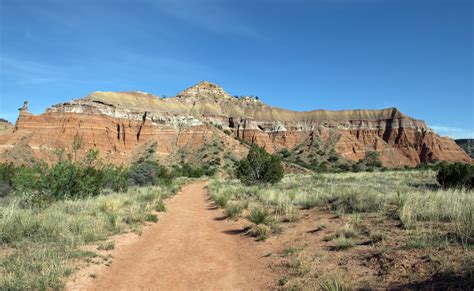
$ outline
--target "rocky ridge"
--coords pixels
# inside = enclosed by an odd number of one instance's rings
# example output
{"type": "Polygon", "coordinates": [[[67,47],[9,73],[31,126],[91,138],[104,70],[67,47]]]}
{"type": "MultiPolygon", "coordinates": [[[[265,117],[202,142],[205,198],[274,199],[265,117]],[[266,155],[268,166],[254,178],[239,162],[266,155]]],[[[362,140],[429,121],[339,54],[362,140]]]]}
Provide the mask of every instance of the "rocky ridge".
{"type": "Polygon", "coordinates": [[[14,132],[1,142],[0,156],[8,156],[8,151],[18,146],[29,146],[37,157],[46,158],[54,148],[69,147],[74,136],[78,135],[83,137],[85,148],[96,148],[105,157],[116,163],[128,162],[134,154],[148,143],[157,142],[157,153],[164,163],[172,164],[182,160],[201,162],[208,160],[223,162],[240,158],[247,152],[247,144],[255,142],[270,152],[278,152],[284,149],[292,149],[316,138],[323,143],[329,140],[335,151],[345,159],[356,161],[364,157],[366,152],[375,150],[381,152],[381,158],[386,166],[413,166],[420,163],[445,160],[452,161],[472,162],[471,158],[451,139],[439,136],[422,121],[414,119],[393,108],[378,110],[350,110],[336,111],[318,110],[299,112],[273,107],[251,97],[236,98],[227,93],[223,88],[208,82],[202,82],[167,99],[143,92],[95,92],[83,98],[55,105],[39,115],[29,114],[27,104],[21,108],[14,132]]]}

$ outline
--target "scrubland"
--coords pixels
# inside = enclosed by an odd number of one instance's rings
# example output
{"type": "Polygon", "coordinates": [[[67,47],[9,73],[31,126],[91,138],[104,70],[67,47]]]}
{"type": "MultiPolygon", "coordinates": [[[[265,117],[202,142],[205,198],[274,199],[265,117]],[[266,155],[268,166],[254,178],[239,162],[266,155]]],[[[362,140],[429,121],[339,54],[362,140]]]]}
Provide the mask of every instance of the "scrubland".
{"type": "Polygon", "coordinates": [[[85,198],[60,200],[53,202],[46,207],[33,207],[24,201],[24,197],[20,195],[11,195],[0,200],[0,289],[4,290],[13,289],[55,289],[62,288],[67,277],[73,273],[77,261],[99,262],[109,264],[112,258],[90,250],[110,250],[114,248],[114,241],[109,239],[113,235],[126,232],[139,232],[146,221],[154,222],[158,220],[156,212],[166,210],[163,200],[175,194],[188,179],[184,178],[178,178],[173,180],[171,184],[164,186],[130,187],[126,192],[120,193],[105,189],[100,195],[85,198]]]}
{"type": "Polygon", "coordinates": [[[281,279],[275,283],[284,289],[299,289],[303,288],[340,290],[354,288],[430,286],[440,288],[456,287],[461,288],[472,288],[474,277],[474,191],[461,188],[441,188],[436,181],[436,172],[429,170],[412,170],[408,171],[397,171],[300,175],[286,175],[280,183],[269,185],[246,186],[237,180],[212,180],[209,185],[209,195],[229,219],[242,219],[247,221],[246,234],[268,243],[269,255],[276,258],[275,270],[281,273],[281,279]]]}

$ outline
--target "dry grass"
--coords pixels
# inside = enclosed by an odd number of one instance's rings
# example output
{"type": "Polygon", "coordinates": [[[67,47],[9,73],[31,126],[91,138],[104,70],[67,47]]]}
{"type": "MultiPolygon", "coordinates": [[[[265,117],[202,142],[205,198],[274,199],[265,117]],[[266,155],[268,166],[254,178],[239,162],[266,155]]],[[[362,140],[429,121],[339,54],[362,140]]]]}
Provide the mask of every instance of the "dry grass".
{"type": "Polygon", "coordinates": [[[3,247],[10,247],[13,253],[0,259],[0,290],[19,289],[56,289],[64,287],[64,279],[73,272],[69,262],[75,259],[89,259],[94,253],[81,251],[80,246],[97,243],[100,249],[111,250],[115,245],[113,241],[99,243],[113,235],[128,231],[138,231],[145,221],[156,221],[156,216],[152,213],[157,209],[156,205],[165,198],[175,194],[180,187],[185,183],[186,179],[180,179],[171,186],[164,188],[159,187],[135,188],[131,189],[126,193],[113,193],[85,199],[58,201],[43,209],[37,208],[23,208],[19,199],[13,199],[0,206],[0,242],[3,247]]]}
{"type": "Polygon", "coordinates": [[[329,205],[333,211],[339,214],[358,213],[386,213],[387,209],[391,209],[407,228],[421,231],[422,228],[441,229],[448,227],[460,242],[464,244],[472,244],[474,237],[474,194],[472,190],[460,189],[448,189],[436,188],[435,173],[431,171],[397,171],[393,172],[351,173],[306,175],[287,175],[281,183],[271,186],[249,187],[242,185],[238,180],[224,181],[212,180],[209,186],[210,196],[216,201],[224,200],[226,201],[235,200],[261,204],[284,222],[293,222],[298,220],[298,214],[295,208],[306,209],[322,205],[329,205]]]}
{"type": "MultiPolygon", "coordinates": [[[[273,221],[280,222],[283,233],[268,245],[270,253],[280,253],[282,280],[275,283],[286,288],[342,290],[351,288],[388,287],[403,283],[408,287],[415,282],[426,284],[440,284],[444,287],[454,286],[465,288],[474,281],[473,267],[465,268],[463,262],[471,260],[472,265],[474,237],[474,191],[465,189],[445,189],[438,187],[434,171],[388,171],[378,172],[302,175],[287,175],[279,184],[249,187],[236,180],[212,180],[209,184],[210,197],[225,196],[228,201],[246,206],[241,216],[256,225],[262,225],[263,216],[271,216],[273,221]],[[303,238],[308,247],[301,251],[296,251],[294,244],[299,244],[303,238]],[[280,245],[280,249],[274,249],[275,245],[280,245]]],[[[266,231],[266,236],[276,233],[266,231]]]]}

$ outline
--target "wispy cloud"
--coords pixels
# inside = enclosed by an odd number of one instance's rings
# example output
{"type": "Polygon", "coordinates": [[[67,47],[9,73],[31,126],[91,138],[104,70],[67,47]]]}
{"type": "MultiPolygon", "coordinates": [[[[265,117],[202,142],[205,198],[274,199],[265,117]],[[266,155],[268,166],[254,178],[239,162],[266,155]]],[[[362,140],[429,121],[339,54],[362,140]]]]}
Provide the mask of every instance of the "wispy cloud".
{"type": "Polygon", "coordinates": [[[60,75],[60,68],[48,64],[37,62],[24,60],[16,58],[2,56],[0,59],[0,78],[8,77],[14,79],[18,85],[39,84],[53,82],[57,80],[60,75]]]}
{"type": "Polygon", "coordinates": [[[438,126],[435,125],[430,127],[437,132],[439,134],[443,136],[448,136],[454,139],[467,138],[474,138],[474,129],[469,129],[453,127],[445,126],[438,126]]]}
{"type": "Polygon", "coordinates": [[[265,37],[251,24],[222,4],[228,4],[228,1],[214,1],[206,0],[202,1],[184,0],[162,0],[156,1],[148,0],[149,3],[164,13],[189,24],[214,33],[221,34],[230,34],[253,39],[264,39],[265,37]]]}
{"type": "Polygon", "coordinates": [[[144,81],[156,80],[174,78],[182,78],[194,72],[199,72],[205,75],[210,75],[215,73],[213,69],[208,65],[192,60],[180,59],[171,57],[146,55],[132,52],[127,52],[120,56],[109,56],[103,60],[95,57],[84,59],[71,60],[67,63],[53,64],[47,62],[33,61],[11,56],[0,56],[0,82],[7,82],[13,86],[47,85],[54,84],[57,86],[66,86],[82,84],[89,84],[112,85],[125,82],[144,81]],[[90,71],[94,71],[92,76],[90,71]]]}

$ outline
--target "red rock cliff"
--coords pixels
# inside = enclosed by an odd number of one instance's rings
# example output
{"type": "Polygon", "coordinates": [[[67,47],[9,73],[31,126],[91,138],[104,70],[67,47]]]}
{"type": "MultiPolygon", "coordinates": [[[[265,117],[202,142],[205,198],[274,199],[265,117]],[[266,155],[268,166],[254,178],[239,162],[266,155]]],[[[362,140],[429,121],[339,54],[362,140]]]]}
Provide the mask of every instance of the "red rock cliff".
{"type": "Polygon", "coordinates": [[[73,137],[77,135],[83,137],[85,148],[98,148],[102,155],[117,163],[129,161],[137,149],[151,141],[157,141],[157,153],[165,163],[174,163],[185,154],[189,160],[202,158],[199,154],[218,142],[217,150],[223,155],[239,158],[245,154],[247,148],[231,136],[224,134],[224,130],[248,142],[259,144],[272,153],[285,148],[290,149],[315,136],[323,140],[335,137],[335,150],[346,159],[359,160],[369,151],[375,150],[381,152],[381,158],[386,166],[416,165],[420,163],[442,160],[472,162],[471,158],[451,139],[438,136],[422,121],[406,116],[397,109],[329,111],[321,110],[298,112],[272,107],[250,97],[236,98],[231,96],[218,86],[207,82],[203,82],[169,98],[164,99],[142,92],[96,92],[84,98],[53,106],[44,113],[36,116],[28,112],[27,106],[22,108],[13,133],[1,139],[0,153],[5,158],[5,152],[20,145],[29,146],[36,157],[47,158],[52,149],[71,146],[73,137]]]}

